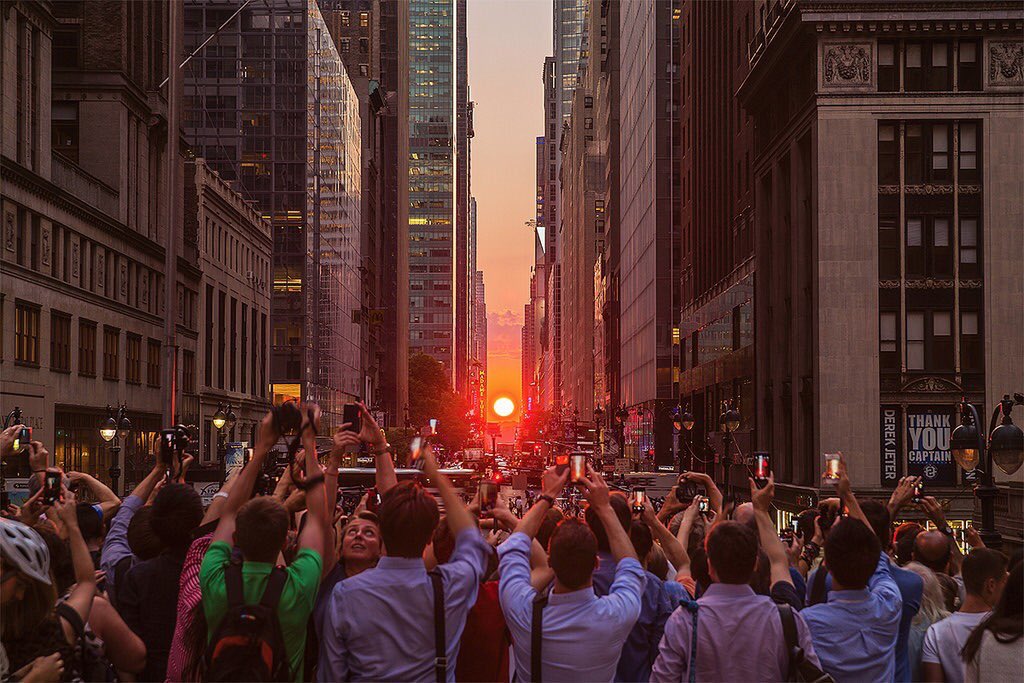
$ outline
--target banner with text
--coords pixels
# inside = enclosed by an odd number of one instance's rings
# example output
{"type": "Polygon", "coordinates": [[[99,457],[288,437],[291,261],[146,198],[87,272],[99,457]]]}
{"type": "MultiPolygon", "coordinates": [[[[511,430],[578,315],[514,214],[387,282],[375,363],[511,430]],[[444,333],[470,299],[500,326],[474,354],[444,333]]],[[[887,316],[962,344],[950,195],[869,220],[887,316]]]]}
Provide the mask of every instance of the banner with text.
{"type": "Polygon", "coordinates": [[[956,466],[950,450],[951,433],[956,423],[955,416],[955,408],[951,406],[908,406],[906,419],[907,427],[907,474],[917,476],[922,476],[926,485],[956,486],[956,466]]]}
{"type": "Polygon", "coordinates": [[[903,466],[900,415],[900,406],[883,406],[881,407],[880,426],[880,452],[881,460],[880,467],[881,477],[880,486],[887,488],[895,488],[901,478],[903,466]]]}

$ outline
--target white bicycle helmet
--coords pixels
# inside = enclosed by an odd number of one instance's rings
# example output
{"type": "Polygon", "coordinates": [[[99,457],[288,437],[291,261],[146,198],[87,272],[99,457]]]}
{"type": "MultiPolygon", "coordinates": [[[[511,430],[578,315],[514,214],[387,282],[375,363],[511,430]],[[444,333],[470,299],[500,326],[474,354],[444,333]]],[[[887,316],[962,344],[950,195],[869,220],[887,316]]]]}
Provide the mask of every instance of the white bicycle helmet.
{"type": "Polygon", "coordinates": [[[0,551],[6,561],[12,564],[22,573],[46,584],[51,584],[50,572],[50,559],[48,547],[42,537],[34,530],[23,523],[5,518],[0,518],[0,551]]]}

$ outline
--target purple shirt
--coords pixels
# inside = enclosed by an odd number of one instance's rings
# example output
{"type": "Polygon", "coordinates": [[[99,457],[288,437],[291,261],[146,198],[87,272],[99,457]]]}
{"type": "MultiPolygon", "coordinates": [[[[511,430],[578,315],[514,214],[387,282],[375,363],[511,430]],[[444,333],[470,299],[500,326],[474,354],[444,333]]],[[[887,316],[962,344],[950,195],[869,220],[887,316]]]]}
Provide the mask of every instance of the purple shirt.
{"type": "MultiPolygon", "coordinates": [[[[696,679],[703,681],[778,681],[788,679],[788,652],[778,607],[769,596],[758,595],[747,585],[715,583],[710,586],[699,600],[697,634],[696,679]]],[[[676,609],[666,624],[659,655],[652,670],[651,681],[677,681],[689,679],[693,614],[684,607],[676,609]]],[[[818,665],[807,626],[799,613],[794,611],[799,643],[809,661],[818,665]]]]}

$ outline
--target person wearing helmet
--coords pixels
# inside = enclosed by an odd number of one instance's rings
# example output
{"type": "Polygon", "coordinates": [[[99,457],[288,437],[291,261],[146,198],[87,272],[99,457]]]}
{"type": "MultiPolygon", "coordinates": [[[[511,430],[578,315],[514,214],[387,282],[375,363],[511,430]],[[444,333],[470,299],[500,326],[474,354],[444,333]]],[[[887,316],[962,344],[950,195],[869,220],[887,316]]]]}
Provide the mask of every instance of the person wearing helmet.
{"type": "Polygon", "coordinates": [[[74,647],[78,639],[72,620],[87,622],[96,590],[94,571],[88,549],[78,528],[75,495],[65,489],[61,499],[51,509],[61,521],[68,536],[75,572],[76,584],[58,611],[56,589],[51,575],[50,556],[47,546],[40,534],[24,524],[5,518],[0,520],[0,602],[4,617],[0,626],[0,637],[10,671],[17,677],[24,677],[33,671],[33,667],[48,667],[51,674],[60,667],[59,680],[72,680],[79,676],[81,663],[74,647]],[[59,654],[62,667],[51,656],[59,654]]]}

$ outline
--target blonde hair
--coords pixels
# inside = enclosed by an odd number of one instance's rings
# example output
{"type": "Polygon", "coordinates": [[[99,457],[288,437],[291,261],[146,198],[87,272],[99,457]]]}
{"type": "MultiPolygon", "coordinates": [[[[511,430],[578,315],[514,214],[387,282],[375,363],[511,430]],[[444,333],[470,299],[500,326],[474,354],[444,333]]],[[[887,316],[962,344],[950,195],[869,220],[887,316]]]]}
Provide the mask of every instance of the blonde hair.
{"type": "Polygon", "coordinates": [[[916,625],[923,623],[931,624],[948,617],[950,613],[945,606],[945,598],[937,577],[931,569],[916,561],[907,563],[903,568],[916,574],[923,579],[923,588],[920,609],[914,617],[912,623],[916,625]]]}
{"type": "Polygon", "coordinates": [[[18,600],[12,600],[4,606],[3,624],[0,628],[3,640],[24,638],[33,631],[48,617],[54,613],[57,597],[53,581],[48,584],[30,577],[14,568],[6,570],[18,574],[18,580],[25,584],[24,596],[18,600]]]}

